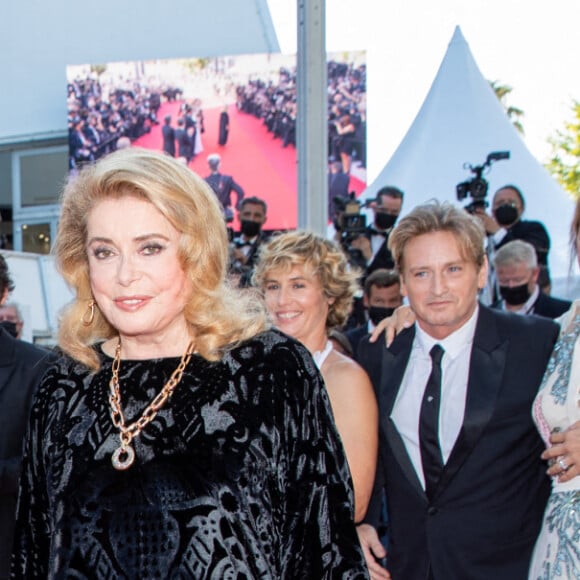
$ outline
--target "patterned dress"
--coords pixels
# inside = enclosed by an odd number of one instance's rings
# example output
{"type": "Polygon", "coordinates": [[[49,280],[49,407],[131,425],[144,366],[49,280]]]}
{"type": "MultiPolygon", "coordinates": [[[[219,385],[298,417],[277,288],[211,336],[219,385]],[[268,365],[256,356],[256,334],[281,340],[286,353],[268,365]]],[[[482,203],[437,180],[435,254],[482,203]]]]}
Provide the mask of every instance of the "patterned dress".
{"type": "MultiPolygon", "coordinates": [[[[368,577],[353,522],[352,486],[344,453],[333,422],[326,392],[311,357],[301,345],[276,331],[266,332],[230,351],[220,362],[211,363],[194,354],[171,398],[154,419],[133,442],[136,453],[135,463],[126,471],[114,470],[110,457],[119,445],[119,432],[111,423],[108,401],[112,359],[103,354],[101,370],[91,376],[85,368],[65,357],[54,364],[43,378],[33,406],[25,453],[12,572],[12,578],[171,579],[363,579],[368,577]]],[[[177,357],[154,360],[122,360],[119,371],[122,406],[127,424],[138,418],[180,362],[177,357]]]]}
{"type": "MultiPolygon", "coordinates": [[[[550,433],[556,430],[564,430],[580,419],[580,301],[575,301],[568,312],[556,321],[561,324],[561,332],[550,361],[534,406],[534,420],[548,447],[550,433]]],[[[540,534],[534,550],[529,576],[529,580],[567,580],[580,579],[580,476],[568,482],[560,483],[554,478],[550,497],[548,501],[540,534]]]]}

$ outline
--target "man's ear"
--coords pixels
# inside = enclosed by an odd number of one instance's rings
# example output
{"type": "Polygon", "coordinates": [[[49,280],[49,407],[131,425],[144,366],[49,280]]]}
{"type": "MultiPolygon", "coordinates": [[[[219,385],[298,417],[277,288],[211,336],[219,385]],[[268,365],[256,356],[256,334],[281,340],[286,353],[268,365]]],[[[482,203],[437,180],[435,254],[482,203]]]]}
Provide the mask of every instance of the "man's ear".
{"type": "Polygon", "coordinates": [[[486,255],[484,255],[484,259],[481,267],[478,273],[478,289],[481,290],[485,287],[487,283],[488,265],[488,260],[486,255]]]}
{"type": "Polygon", "coordinates": [[[4,305],[7,300],[9,295],[9,291],[6,287],[1,297],[0,298],[0,305],[4,305]]]}

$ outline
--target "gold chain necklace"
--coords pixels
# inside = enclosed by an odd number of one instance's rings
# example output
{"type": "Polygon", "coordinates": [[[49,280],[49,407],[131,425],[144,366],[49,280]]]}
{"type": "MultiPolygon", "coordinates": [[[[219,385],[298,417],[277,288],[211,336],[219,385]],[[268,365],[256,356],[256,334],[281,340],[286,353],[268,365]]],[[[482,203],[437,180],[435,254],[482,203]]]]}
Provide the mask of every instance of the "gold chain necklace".
{"type": "Polygon", "coordinates": [[[153,400],[146,408],[138,419],[129,425],[125,425],[125,419],[122,411],[119,384],[119,375],[121,346],[120,341],[116,347],[112,368],[112,377],[109,384],[110,392],[109,401],[111,408],[110,412],[113,425],[120,430],[120,446],[113,454],[111,459],[114,468],[118,470],[126,470],[133,464],[135,457],[135,452],[131,444],[132,440],[154,419],[158,412],[172,395],[176,386],[181,380],[184,371],[191,358],[194,348],[194,343],[190,342],[178,366],[174,371],[167,382],[153,400]]]}

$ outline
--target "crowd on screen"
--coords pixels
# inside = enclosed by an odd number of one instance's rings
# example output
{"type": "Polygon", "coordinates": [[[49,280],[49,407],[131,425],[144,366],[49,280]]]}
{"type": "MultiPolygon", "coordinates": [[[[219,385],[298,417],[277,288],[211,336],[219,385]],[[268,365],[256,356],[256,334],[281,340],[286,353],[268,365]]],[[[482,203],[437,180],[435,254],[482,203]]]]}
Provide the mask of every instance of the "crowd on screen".
{"type": "MultiPolygon", "coordinates": [[[[337,159],[344,158],[345,153],[355,157],[364,164],[364,146],[366,130],[366,66],[330,61],[327,66],[329,117],[329,153],[337,159]]],[[[296,144],[296,116],[297,106],[296,69],[281,68],[277,82],[257,78],[237,87],[237,105],[239,110],[260,118],[274,137],[281,140],[284,147],[296,144]]]]}
{"type": "Polygon", "coordinates": [[[87,162],[91,162],[116,149],[117,140],[121,137],[126,137],[133,141],[150,131],[152,126],[159,124],[157,116],[162,100],[173,101],[181,96],[181,89],[172,86],[160,87],[150,87],[143,83],[136,81],[108,89],[96,78],[88,77],[83,79],[77,79],[68,83],[69,168],[74,169],[87,162]]]}

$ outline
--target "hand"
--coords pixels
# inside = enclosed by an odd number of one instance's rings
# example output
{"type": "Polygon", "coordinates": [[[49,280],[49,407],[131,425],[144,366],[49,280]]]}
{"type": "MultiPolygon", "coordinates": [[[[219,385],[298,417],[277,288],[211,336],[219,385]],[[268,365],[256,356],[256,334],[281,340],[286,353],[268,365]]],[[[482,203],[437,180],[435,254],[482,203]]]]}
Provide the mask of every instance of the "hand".
{"type": "Polygon", "coordinates": [[[242,250],[238,248],[234,248],[232,252],[234,260],[239,261],[240,263],[245,265],[247,261],[247,257],[243,252],[242,250]]]}
{"type": "Polygon", "coordinates": [[[365,259],[368,263],[372,257],[372,249],[370,240],[365,236],[357,236],[350,244],[351,247],[360,251],[363,255],[365,259]]]}
{"type": "Polygon", "coordinates": [[[416,319],[415,313],[413,311],[410,306],[403,305],[397,308],[396,308],[392,315],[380,321],[371,334],[369,341],[371,342],[375,342],[383,331],[385,331],[385,338],[386,346],[389,347],[395,338],[396,334],[400,333],[403,329],[411,327],[414,323],[416,319]]]}
{"type": "Polygon", "coordinates": [[[391,580],[390,573],[377,562],[376,558],[381,559],[386,557],[386,551],[380,541],[377,533],[374,527],[368,524],[359,524],[356,529],[370,575],[371,580],[391,580]]]}
{"type": "Polygon", "coordinates": [[[476,208],[473,213],[473,215],[477,216],[481,221],[487,233],[491,235],[495,234],[500,228],[500,225],[496,221],[494,217],[487,214],[483,208],[476,208]]]}
{"type": "Polygon", "coordinates": [[[542,455],[542,459],[548,460],[550,466],[547,472],[550,476],[558,477],[558,481],[562,483],[569,481],[580,474],[580,422],[576,422],[564,431],[552,433],[550,440],[552,446],[545,450],[542,455]]]}

